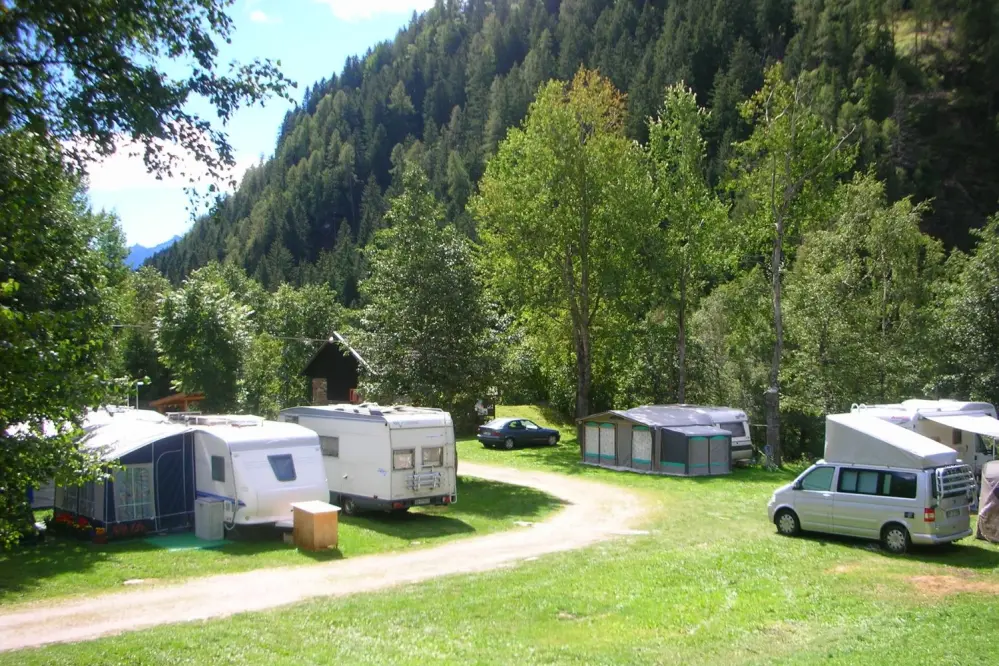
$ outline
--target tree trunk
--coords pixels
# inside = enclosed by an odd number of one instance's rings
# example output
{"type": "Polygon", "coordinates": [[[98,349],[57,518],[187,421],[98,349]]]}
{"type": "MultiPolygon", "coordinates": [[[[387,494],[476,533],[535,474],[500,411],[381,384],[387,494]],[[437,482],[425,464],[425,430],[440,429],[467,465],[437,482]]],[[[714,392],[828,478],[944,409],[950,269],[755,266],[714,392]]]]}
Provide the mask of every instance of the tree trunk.
{"type": "MultiPolygon", "coordinates": [[[[589,331],[581,327],[576,329],[575,340],[575,348],[577,367],[576,414],[577,421],[589,415],[589,398],[591,378],[591,366],[589,348],[589,331]]],[[[585,458],[585,428],[581,420],[577,425],[577,434],[580,451],[581,459],[585,458]]]]}
{"type": "Polygon", "coordinates": [[[769,377],[769,384],[765,396],[766,428],[767,426],[768,465],[778,467],[782,465],[782,458],[780,446],[780,420],[779,403],[780,397],[779,376],[783,347],[782,307],[781,300],[781,274],[784,225],[783,215],[776,215],[776,231],[772,259],[773,307],[774,315],[775,341],[769,377]]]}
{"type": "Polygon", "coordinates": [[[685,393],[686,371],[685,365],[686,353],[685,320],[686,304],[686,268],[684,267],[680,277],[679,289],[680,293],[679,299],[677,348],[678,352],[678,375],[677,398],[678,402],[682,404],[686,402],[685,393]]]}

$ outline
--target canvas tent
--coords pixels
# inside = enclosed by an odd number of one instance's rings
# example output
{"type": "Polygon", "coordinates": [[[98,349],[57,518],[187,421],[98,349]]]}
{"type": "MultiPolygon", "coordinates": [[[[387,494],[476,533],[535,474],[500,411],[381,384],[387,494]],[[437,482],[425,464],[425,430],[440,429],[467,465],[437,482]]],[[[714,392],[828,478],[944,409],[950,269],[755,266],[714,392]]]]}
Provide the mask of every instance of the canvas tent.
{"type": "Polygon", "coordinates": [[[97,427],[84,439],[84,446],[98,452],[104,461],[117,463],[106,481],[87,483],[81,486],[56,486],[54,506],[56,514],[65,514],[74,519],[82,518],[96,526],[107,528],[110,534],[186,529],[193,524],[195,488],[194,463],[194,440],[191,428],[177,423],[134,420],[124,420],[97,427]]]}
{"type": "Polygon", "coordinates": [[[583,463],[628,471],[675,475],[723,474],[731,471],[731,433],[715,427],[709,415],[684,407],[647,405],[627,410],[613,410],[592,415],[581,420],[584,441],[583,463]],[[711,466],[713,449],[715,464],[711,466]]]}
{"type": "Polygon", "coordinates": [[[870,415],[856,413],[829,415],[826,420],[825,447],[825,461],[915,469],[929,469],[958,463],[958,455],[955,450],[900,426],[870,415]]]}
{"type": "Polygon", "coordinates": [[[995,543],[999,543],[999,461],[992,461],[984,465],[981,477],[981,486],[976,537],[995,543]]]}

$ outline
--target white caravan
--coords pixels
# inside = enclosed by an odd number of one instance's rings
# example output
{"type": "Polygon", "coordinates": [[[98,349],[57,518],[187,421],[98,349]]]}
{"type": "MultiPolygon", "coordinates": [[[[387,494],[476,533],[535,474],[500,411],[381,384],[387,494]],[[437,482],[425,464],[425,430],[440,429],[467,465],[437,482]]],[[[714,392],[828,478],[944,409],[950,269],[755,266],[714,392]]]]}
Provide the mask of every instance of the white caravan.
{"type": "Polygon", "coordinates": [[[999,422],[996,418],[996,408],[989,403],[948,400],[928,400],[912,399],[898,404],[878,405],[854,405],[850,412],[866,414],[885,420],[922,435],[956,450],[961,460],[973,466],[975,473],[979,475],[984,464],[996,458],[996,446],[999,441],[999,422]]]}
{"type": "Polygon", "coordinates": [[[829,415],[826,420],[825,458],[809,468],[794,481],[775,491],[768,505],[768,515],[780,533],[789,536],[805,530],[880,540],[889,552],[904,553],[911,543],[934,545],[952,542],[970,536],[970,508],[974,494],[974,479],[970,466],[959,463],[957,453],[952,449],[906,429],[865,414],[829,415]]]}
{"type": "Polygon", "coordinates": [[[243,525],[275,524],[279,527],[291,527],[293,515],[292,503],[316,500],[327,501],[329,497],[319,440],[314,431],[289,423],[275,422],[252,416],[226,416],[180,415],[173,417],[186,423],[193,429],[196,484],[196,497],[204,499],[215,499],[224,502],[224,520],[227,528],[243,525]]]}
{"type": "Polygon", "coordinates": [[[713,425],[729,432],[731,436],[732,459],[733,463],[749,463],[753,457],[753,447],[749,429],[749,422],[745,411],[729,407],[708,406],[685,404],[676,404],[667,406],[692,410],[708,417],[713,425]]]}
{"type": "Polygon", "coordinates": [[[279,419],[306,427],[319,435],[329,486],[329,500],[350,514],[363,509],[404,511],[418,505],[447,505],[456,502],[456,454],[453,424],[449,413],[437,409],[402,406],[382,406],[367,403],[360,405],[340,404],[320,406],[304,406],[282,410],[279,419]]]}

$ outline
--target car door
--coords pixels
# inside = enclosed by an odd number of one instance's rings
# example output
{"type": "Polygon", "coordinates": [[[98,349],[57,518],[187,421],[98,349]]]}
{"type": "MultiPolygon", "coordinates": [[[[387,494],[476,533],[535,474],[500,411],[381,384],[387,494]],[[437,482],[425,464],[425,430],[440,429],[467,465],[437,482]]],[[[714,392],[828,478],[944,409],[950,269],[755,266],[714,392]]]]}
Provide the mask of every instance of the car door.
{"type": "MultiPolygon", "coordinates": [[[[892,515],[891,508],[879,494],[881,474],[879,470],[861,468],[845,467],[840,469],[833,506],[833,526],[837,533],[860,537],[877,538],[886,516],[892,515]]],[[[902,511],[897,517],[902,518],[902,511]]]]}
{"type": "Polygon", "coordinates": [[[829,465],[822,465],[814,468],[805,475],[795,484],[794,507],[799,519],[801,528],[806,530],[827,531],[832,531],[833,485],[836,467],[829,465]]]}
{"type": "Polygon", "coordinates": [[[516,444],[524,444],[525,429],[521,421],[516,420],[508,423],[505,429],[504,435],[508,438],[513,439],[516,444]]]}
{"type": "Polygon", "coordinates": [[[522,423],[525,429],[525,442],[532,444],[539,444],[546,441],[547,436],[542,428],[528,420],[524,420],[522,423]]]}

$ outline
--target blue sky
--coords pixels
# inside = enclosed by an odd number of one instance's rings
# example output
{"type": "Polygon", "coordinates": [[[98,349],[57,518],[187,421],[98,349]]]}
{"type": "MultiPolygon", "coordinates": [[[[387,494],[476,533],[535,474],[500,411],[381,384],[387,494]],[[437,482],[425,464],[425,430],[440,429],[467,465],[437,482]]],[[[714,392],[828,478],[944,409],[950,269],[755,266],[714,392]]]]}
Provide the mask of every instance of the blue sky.
{"type": "MultiPolygon", "coordinates": [[[[431,7],[434,0],[237,0],[230,10],[235,26],[232,44],[220,50],[220,64],[234,59],[245,62],[257,58],[280,59],[283,73],[299,84],[291,96],[299,102],[305,89],[318,80],[340,72],[347,57],[353,54],[361,55],[368,47],[393,36],[409,19],[414,10],[421,11],[431,7]]],[[[157,180],[145,172],[140,158],[130,158],[124,150],[90,169],[90,196],[94,207],[117,211],[129,244],[154,245],[186,231],[192,223],[181,180],[157,180]]],[[[237,163],[237,179],[247,167],[272,154],[280,122],[291,105],[283,100],[271,100],[266,106],[240,109],[227,129],[237,163]]]]}

